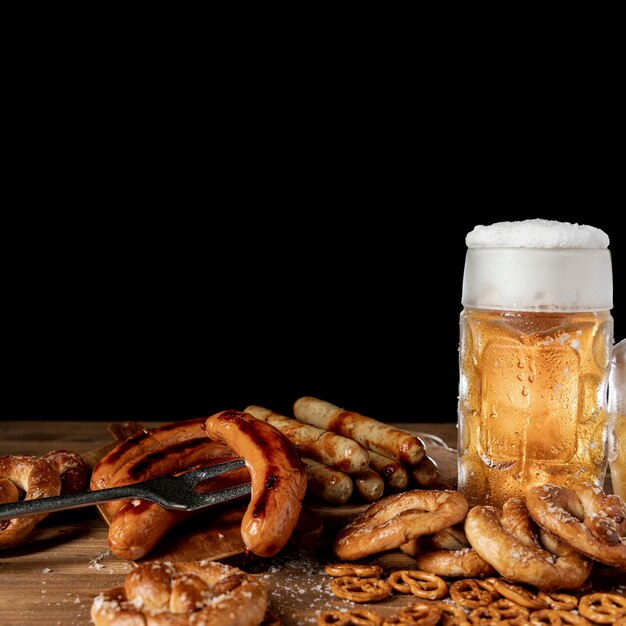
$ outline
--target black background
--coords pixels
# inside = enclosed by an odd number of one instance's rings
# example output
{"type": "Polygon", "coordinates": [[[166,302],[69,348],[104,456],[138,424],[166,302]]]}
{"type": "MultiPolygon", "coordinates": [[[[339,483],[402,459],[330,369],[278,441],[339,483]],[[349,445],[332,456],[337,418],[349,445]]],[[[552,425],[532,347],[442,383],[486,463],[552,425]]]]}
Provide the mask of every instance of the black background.
{"type": "Polygon", "coordinates": [[[418,189],[379,187],[364,179],[357,181],[371,190],[370,197],[362,190],[348,197],[355,187],[320,184],[316,189],[300,188],[300,196],[282,197],[276,214],[272,208],[272,184],[258,190],[259,202],[240,207],[236,203],[205,201],[189,218],[173,208],[132,218],[104,210],[84,225],[75,216],[59,223],[59,215],[38,226],[39,236],[5,264],[3,378],[0,414],[5,419],[177,420],[258,403],[290,416],[295,398],[310,394],[382,420],[417,422],[456,421],[459,316],[466,233],[476,224],[537,217],[593,224],[610,234],[615,286],[615,339],[626,336],[626,300],[621,286],[626,278],[626,241],[616,217],[609,216],[600,202],[575,210],[506,207],[506,199],[492,210],[469,207],[480,186],[452,202],[421,198],[418,189]],[[47,229],[63,233],[51,240],[47,229]]]}
{"type": "Polygon", "coordinates": [[[420,30],[340,28],[330,37],[307,37],[298,29],[247,47],[239,33],[207,53],[204,37],[186,37],[180,50],[159,30],[152,45],[108,41],[78,47],[60,40],[29,57],[26,44],[7,67],[0,230],[0,418],[176,420],[255,403],[289,414],[295,398],[311,394],[382,420],[456,421],[460,298],[466,234],[477,224],[538,217],[595,225],[609,233],[613,258],[615,338],[626,337],[626,239],[623,234],[623,166],[616,154],[623,144],[622,101],[609,37],[597,48],[573,33],[567,46],[546,31],[530,41],[494,33],[484,39],[462,22],[452,32],[447,18],[430,39],[420,30]]]}

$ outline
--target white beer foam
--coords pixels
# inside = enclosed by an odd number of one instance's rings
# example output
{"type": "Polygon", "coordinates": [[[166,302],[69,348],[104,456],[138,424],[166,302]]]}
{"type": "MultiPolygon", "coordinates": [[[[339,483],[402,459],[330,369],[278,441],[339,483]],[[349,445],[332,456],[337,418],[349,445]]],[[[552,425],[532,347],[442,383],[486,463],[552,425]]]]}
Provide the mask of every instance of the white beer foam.
{"type": "Polygon", "coordinates": [[[535,219],[516,222],[501,222],[486,226],[478,226],[467,235],[467,251],[463,282],[462,302],[464,306],[486,309],[500,309],[516,311],[560,311],[565,312],[610,310],[612,306],[613,284],[608,235],[594,227],[554,221],[535,219]]]}
{"type": "Polygon", "coordinates": [[[609,238],[605,232],[593,226],[576,224],[542,219],[530,219],[519,221],[503,221],[486,226],[478,225],[465,237],[468,248],[578,248],[605,249],[609,246],[609,238]]]}

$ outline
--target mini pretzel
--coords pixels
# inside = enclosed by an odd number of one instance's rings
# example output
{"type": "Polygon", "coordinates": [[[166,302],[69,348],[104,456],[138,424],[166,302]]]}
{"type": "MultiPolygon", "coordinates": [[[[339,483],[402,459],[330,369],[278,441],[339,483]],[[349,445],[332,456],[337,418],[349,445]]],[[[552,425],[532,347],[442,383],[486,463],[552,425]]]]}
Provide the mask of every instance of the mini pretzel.
{"type": "Polygon", "coordinates": [[[401,609],[398,613],[398,624],[414,625],[419,626],[432,626],[438,622],[442,615],[442,610],[439,603],[427,603],[418,601],[401,609]]]}
{"type": "Polygon", "coordinates": [[[592,626],[588,620],[581,616],[566,610],[556,609],[542,609],[534,611],[530,614],[530,623],[534,626],[562,626],[562,624],[570,624],[574,626],[592,626]]]}
{"type": "Polygon", "coordinates": [[[592,562],[578,553],[575,549],[563,542],[546,538],[548,534],[539,532],[530,518],[523,500],[519,498],[511,498],[504,503],[502,510],[489,506],[475,506],[468,512],[465,522],[465,533],[473,548],[504,577],[515,582],[532,584],[542,589],[579,588],[591,572],[592,562]]]}
{"type": "Polygon", "coordinates": [[[61,449],[48,452],[42,458],[53,466],[59,474],[62,486],[61,491],[62,494],[68,494],[77,493],[85,489],[90,472],[89,467],[82,457],[77,453],[73,451],[65,449],[61,449]]]}
{"type": "Polygon", "coordinates": [[[468,506],[466,499],[459,492],[448,490],[413,490],[388,496],[375,503],[345,526],[336,536],[333,545],[334,554],[341,560],[353,561],[372,554],[397,548],[411,540],[422,535],[435,533],[462,520],[465,516],[468,506]]]}
{"type": "Polygon", "coordinates": [[[437,603],[442,612],[441,619],[440,617],[441,626],[469,626],[469,622],[468,617],[465,611],[462,607],[452,603],[442,601],[437,603]]]}
{"type": "Polygon", "coordinates": [[[91,618],[96,626],[127,626],[145,624],[181,626],[258,626],[264,617],[267,607],[267,594],[263,585],[251,576],[234,567],[215,562],[203,561],[184,563],[171,563],[154,561],[140,565],[127,575],[124,586],[108,590],[95,597],[91,609],[91,618]]]}
{"type": "Polygon", "coordinates": [[[379,565],[374,564],[370,565],[345,563],[338,563],[334,564],[327,564],[324,569],[327,574],[334,577],[347,576],[355,576],[363,578],[372,577],[378,577],[383,573],[383,568],[379,565]]]}
{"type": "Polygon", "coordinates": [[[621,616],[626,608],[626,597],[622,595],[614,593],[592,593],[581,597],[578,608],[580,614],[596,623],[603,624],[612,624],[618,616],[621,616]]]}
{"type": "MultiPolygon", "coordinates": [[[[17,489],[24,491],[26,500],[59,495],[61,488],[61,482],[58,474],[46,461],[30,455],[9,455],[0,457],[0,476],[12,482],[17,489]]],[[[22,542],[31,532],[38,523],[46,517],[47,513],[41,513],[0,521],[0,548],[15,546],[22,542]]],[[[11,489],[7,489],[13,498],[14,493],[11,489]]]]}
{"type": "Polygon", "coordinates": [[[363,608],[357,608],[346,611],[332,610],[321,612],[317,618],[317,626],[380,626],[383,622],[382,616],[375,611],[363,608]]]}
{"type": "Polygon", "coordinates": [[[501,619],[511,620],[512,619],[522,618],[524,619],[528,618],[529,610],[523,606],[505,597],[503,597],[490,603],[487,607],[495,609],[499,612],[501,619]]]}
{"type": "Polygon", "coordinates": [[[567,488],[551,484],[530,488],[527,494],[526,501],[530,515],[541,526],[589,557],[611,566],[626,568],[626,504],[618,496],[605,494],[600,488],[588,483],[583,483],[567,488]]]}
{"type": "Polygon", "coordinates": [[[578,598],[570,594],[554,592],[547,592],[540,590],[537,595],[540,601],[543,601],[550,609],[568,611],[576,609],[578,605],[578,598]]]}
{"type": "Polygon", "coordinates": [[[448,585],[443,579],[436,575],[431,573],[419,570],[399,570],[392,572],[388,579],[389,584],[397,591],[401,593],[410,593],[422,599],[433,600],[437,600],[445,596],[448,592],[448,585]]]}
{"type": "Polygon", "coordinates": [[[350,622],[346,612],[335,610],[328,610],[320,613],[317,617],[317,626],[349,626],[350,622]]]}
{"type": "Polygon", "coordinates": [[[626,626],[626,611],[621,611],[618,615],[613,623],[613,626],[626,626]]]}
{"type": "Polygon", "coordinates": [[[471,623],[477,626],[495,626],[502,621],[501,615],[499,610],[490,606],[482,606],[471,610],[469,616],[471,623]]]}
{"type": "Polygon", "coordinates": [[[530,591],[519,585],[508,582],[501,579],[494,579],[492,583],[496,591],[509,600],[529,609],[541,609],[546,608],[545,602],[530,591]]]}
{"type": "Polygon", "coordinates": [[[391,595],[392,591],[391,585],[387,581],[376,578],[361,578],[354,576],[344,576],[335,578],[330,581],[330,588],[333,593],[339,597],[354,602],[375,602],[383,600],[391,595]]]}
{"type": "Polygon", "coordinates": [[[471,610],[480,607],[487,606],[494,601],[494,596],[485,586],[481,581],[473,579],[461,579],[452,583],[449,589],[450,595],[455,602],[460,606],[471,610]]]}

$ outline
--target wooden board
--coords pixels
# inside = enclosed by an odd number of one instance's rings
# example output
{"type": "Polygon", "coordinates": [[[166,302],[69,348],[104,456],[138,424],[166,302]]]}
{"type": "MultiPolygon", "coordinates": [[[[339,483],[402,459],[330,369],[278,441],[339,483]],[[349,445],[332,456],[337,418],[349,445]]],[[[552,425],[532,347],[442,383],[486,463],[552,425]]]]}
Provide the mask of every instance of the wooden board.
{"type": "MultiPolygon", "coordinates": [[[[241,520],[248,504],[243,502],[199,513],[191,517],[169,533],[142,561],[165,560],[175,562],[204,559],[238,563],[245,557],[245,547],[240,533],[241,520]]],[[[308,546],[320,538],[325,528],[332,528],[348,521],[366,509],[370,505],[358,502],[335,507],[307,499],[303,514],[290,542],[295,546],[308,546]]],[[[427,453],[438,465],[440,476],[438,488],[455,488],[457,472],[456,463],[456,451],[445,444],[443,440],[430,434],[416,431],[417,435],[424,441],[427,453]]],[[[112,423],[108,429],[114,441],[85,455],[87,462],[92,466],[120,442],[144,427],[135,422],[112,423]]],[[[105,507],[101,505],[98,509],[103,519],[109,524],[110,518],[105,507]]]]}

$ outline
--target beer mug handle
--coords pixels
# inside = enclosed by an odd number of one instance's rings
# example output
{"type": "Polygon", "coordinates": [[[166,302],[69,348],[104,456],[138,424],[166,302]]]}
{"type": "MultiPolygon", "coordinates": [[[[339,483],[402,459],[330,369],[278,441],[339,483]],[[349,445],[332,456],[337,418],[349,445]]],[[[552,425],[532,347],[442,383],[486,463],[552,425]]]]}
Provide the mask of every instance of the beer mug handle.
{"type": "Polygon", "coordinates": [[[626,415],[626,338],[613,346],[613,355],[609,380],[608,399],[608,407],[609,411],[613,416],[620,415],[626,415]]]}

